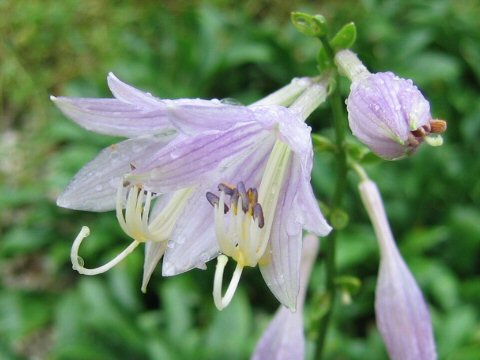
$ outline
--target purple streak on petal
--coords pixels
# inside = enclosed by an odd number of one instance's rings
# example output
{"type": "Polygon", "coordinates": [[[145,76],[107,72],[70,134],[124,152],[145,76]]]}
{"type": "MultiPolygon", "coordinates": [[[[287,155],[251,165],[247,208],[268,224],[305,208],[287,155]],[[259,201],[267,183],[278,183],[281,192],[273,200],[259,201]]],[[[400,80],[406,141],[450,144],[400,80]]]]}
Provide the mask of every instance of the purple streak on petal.
{"type": "Polygon", "coordinates": [[[213,176],[209,186],[204,186],[193,195],[184,212],[177,222],[171,240],[175,244],[172,248],[168,248],[164,258],[163,275],[168,276],[175,275],[189,270],[195,267],[204,268],[209,260],[218,254],[219,249],[214,230],[213,209],[205,197],[205,193],[216,189],[218,183],[224,182],[234,184],[243,180],[248,187],[258,187],[260,183],[262,174],[275,140],[273,135],[263,141],[256,143],[257,147],[236,155],[234,163],[229,164],[228,170],[223,173],[213,176]]]}
{"type": "Polygon", "coordinates": [[[303,240],[301,270],[300,289],[297,312],[293,313],[288,309],[283,306],[280,307],[259,341],[252,356],[251,360],[303,360],[305,351],[305,339],[303,329],[303,304],[312,267],[315,261],[319,246],[319,241],[315,236],[307,235],[303,240]]]}
{"type": "Polygon", "coordinates": [[[254,113],[250,108],[244,106],[230,105],[224,104],[217,100],[207,100],[193,99],[191,100],[165,100],[169,117],[173,125],[182,132],[188,134],[195,134],[203,131],[214,130],[225,130],[239,123],[256,121],[254,113]]]}
{"type": "Polygon", "coordinates": [[[116,200],[116,192],[123,175],[131,171],[131,164],[135,165],[139,159],[149,153],[154,152],[163,147],[172,139],[172,136],[167,136],[155,135],[126,140],[108,147],[101,151],[99,155],[87,164],[77,173],[57,200],[57,206],[78,210],[101,211],[107,211],[115,208],[116,200]]]}
{"type": "Polygon", "coordinates": [[[301,165],[298,170],[303,175],[298,179],[299,183],[298,188],[299,192],[295,199],[295,208],[290,212],[297,215],[297,222],[301,223],[304,227],[320,236],[325,236],[330,232],[331,228],[327,223],[320,211],[318,204],[310,184],[310,177],[312,166],[313,151],[310,134],[312,129],[287,108],[284,112],[279,111],[277,116],[281,118],[279,125],[280,139],[284,142],[289,145],[293,152],[295,157],[301,165]]]}
{"type": "Polygon", "coordinates": [[[216,173],[228,170],[228,165],[239,153],[255,149],[257,145],[271,136],[269,132],[264,130],[261,124],[255,123],[244,123],[224,131],[211,131],[187,138],[183,138],[178,141],[173,141],[162,150],[152,153],[141,161],[135,172],[144,184],[153,190],[162,193],[192,186],[206,181],[212,173],[216,173]]]}
{"type": "Polygon", "coordinates": [[[182,214],[177,221],[170,240],[170,245],[165,254],[162,269],[162,276],[171,276],[179,274],[192,269],[196,267],[201,268],[205,268],[205,263],[214,257],[218,254],[218,246],[215,235],[213,223],[213,212],[212,207],[205,198],[206,188],[202,186],[197,189],[191,196],[188,201],[182,214]]]}
{"type": "Polygon", "coordinates": [[[379,191],[374,182],[365,179],[359,186],[361,197],[373,224],[380,248],[381,259],[376,292],[376,301],[375,305],[378,328],[386,344],[391,360],[432,360],[437,359],[431,321],[427,305],[416,282],[397,249],[385,212],[379,191]]]}
{"type": "Polygon", "coordinates": [[[168,120],[166,115],[165,108],[161,103],[155,108],[147,108],[132,104],[126,103],[116,99],[97,99],[65,97],[52,98],[53,101],[66,116],[70,118],[78,124],[88,130],[103,134],[115,136],[133,137],[143,135],[176,131],[168,120]]]}
{"type": "Polygon", "coordinates": [[[300,258],[301,254],[302,226],[301,220],[293,217],[292,205],[297,194],[301,175],[299,160],[293,157],[285,175],[286,180],[282,188],[282,193],[278,201],[269,241],[269,245],[266,250],[266,254],[264,257],[265,263],[260,262],[259,267],[267,285],[278,300],[285,306],[289,308],[293,311],[296,309],[297,298],[299,291],[300,258]]]}

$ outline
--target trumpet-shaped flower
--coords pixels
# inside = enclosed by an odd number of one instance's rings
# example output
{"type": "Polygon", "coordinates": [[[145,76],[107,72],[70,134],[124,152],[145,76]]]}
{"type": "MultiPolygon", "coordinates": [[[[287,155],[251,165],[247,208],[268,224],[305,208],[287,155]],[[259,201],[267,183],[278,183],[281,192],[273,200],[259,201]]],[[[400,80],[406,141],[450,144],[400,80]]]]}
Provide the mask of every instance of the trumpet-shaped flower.
{"type": "MultiPolygon", "coordinates": [[[[124,258],[141,243],[146,243],[143,289],[160,258],[165,253],[163,275],[172,275],[202,266],[221,251],[239,261],[240,267],[260,265],[262,272],[274,294],[285,304],[294,307],[298,287],[299,251],[302,226],[324,236],[330,229],[319,210],[309,182],[312,152],[309,129],[302,121],[325,99],[325,86],[312,83],[308,80],[297,80],[250,107],[229,105],[213,100],[161,100],[123,84],[110,75],[109,84],[117,99],[87,99],[53,98],[57,105],[82,126],[99,132],[134,137],[106,149],[78,173],[58,200],[60,206],[77,209],[99,211],[115,208],[120,226],[134,240],[122,253],[107,264],[96,269],[86,269],[78,258],[79,245],[88,234],[88,228],[83,228],[72,246],[72,263],[79,272],[92,275],[108,270],[124,258]],[[289,104],[308,88],[290,109],[272,104],[289,104]],[[235,187],[238,193],[237,203],[228,200],[235,187]],[[219,207],[231,210],[219,217],[219,207]],[[249,191],[242,192],[244,182],[250,186],[249,191]],[[218,184],[220,195],[214,195],[218,184]],[[235,257],[233,248],[240,248],[235,257]],[[248,206],[244,204],[248,192],[248,206]],[[244,226],[233,226],[240,221],[244,226]]],[[[220,308],[230,301],[221,300],[220,308]]],[[[219,283],[216,279],[215,286],[218,295],[219,283]]],[[[238,278],[241,270],[233,276],[238,278]]]]}
{"type": "Polygon", "coordinates": [[[420,143],[424,140],[429,144],[435,146],[443,144],[440,134],[446,130],[446,121],[432,119],[429,103],[411,80],[402,79],[390,72],[371,74],[350,49],[337,52],[336,61],[342,71],[352,82],[350,95],[347,100],[347,105],[349,124],[353,134],[379,156],[389,160],[399,159],[414,152],[420,143]]]}
{"type": "Polygon", "coordinates": [[[385,342],[391,360],[432,360],[437,359],[431,321],[427,305],[415,280],[397,249],[385,212],[379,191],[375,184],[369,180],[364,180],[359,186],[361,197],[373,225],[379,245],[381,259],[376,291],[376,297],[375,306],[378,328],[385,342]]]}
{"type": "Polygon", "coordinates": [[[308,285],[308,282],[313,265],[315,261],[319,246],[319,239],[315,236],[310,234],[304,237],[302,248],[301,263],[300,293],[299,294],[297,311],[293,312],[283,306],[279,308],[272,320],[257,344],[252,356],[252,360],[301,360],[305,358],[305,341],[303,321],[303,306],[308,285]]]}
{"type": "Polygon", "coordinates": [[[195,186],[193,199],[177,223],[171,237],[172,246],[166,251],[163,267],[163,275],[173,275],[200,266],[220,252],[214,282],[214,298],[216,306],[221,309],[228,305],[232,298],[244,267],[259,266],[266,283],[277,298],[286,306],[294,310],[299,289],[299,277],[302,229],[306,228],[322,237],[331,230],[320,212],[310,184],[310,175],[312,164],[312,149],[309,128],[303,120],[325,99],[325,85],[312,85],[288,108],[277,106],[253,106],[246,108],[250,115],[218,131],[216,123],[230,121],[219,114],[212,113],[202,122],[197,121],[200,109],[193,107],[186,111],[172,106],[170,110],[172,123],[181,122],[184,130],[196,134],[178,141],[173,141],[158,152],[146,155],[127,178],[130,183],[141,183],[144,188],[161,193],[195,186]],[[235,260],[237,264],[225,296],[221,295],[224,269],[228,258],[235,260]]]}

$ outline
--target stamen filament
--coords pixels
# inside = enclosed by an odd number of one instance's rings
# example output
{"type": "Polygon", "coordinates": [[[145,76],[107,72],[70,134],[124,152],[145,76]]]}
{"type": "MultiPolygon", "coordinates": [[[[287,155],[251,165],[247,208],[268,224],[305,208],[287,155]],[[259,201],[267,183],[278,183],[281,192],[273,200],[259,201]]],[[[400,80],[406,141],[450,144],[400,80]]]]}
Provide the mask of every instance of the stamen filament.
{"type": "Polygon", "coordinates": [[[117,256],[107,263],[99,267],[91,269],[87,268],[80,264],[79,259],[79,248],[84,239],[90,235],[90,229],[84,225],[81,230],[75,239],[71,249],[71,256],[72,268],[77,271],[81,274],[88,275],[95,275],[100,274],[109,270],[115,266],[128,256],[128,255],[141,243],[135,240],[117,256]]]}
{"type": "Polygon", "coordinates": [[[142,215],[142,224],[144,229],[148,229],[148,225],[149,215],[151,203],[152,193],[149,191],[146,198],[144,207],[142,215]]]}
{"type": "Polygon", "coordinates": [[[223,276],[225,267],[228,261],[228,257],[222,254],[217,257],[217,264],[214,279],[214,286],[213,291],[214,303],[218,310],[223,310],[231,301],[238,285],[243,270],[243,266],[238,263],[233,274],[225,295],[222,297],[222,292],[223,276]]]}
{"type": "MultiPolygon", "coordinates": [[[[128,234],[128,228],[122,211],[123,189],[123,184],[119,184],[117,191],[116,208],[116,216],[120,226],[125,233],[128,234]]],[[[128,203],[128,198],[127,201],[128,203]]]]}
{"type": "Polygon", "coordinates": [[[228,239],[225,233],[224,213],[221,209],[225,208],[224,207],[225,196],[224,192],[220,192],[219,202],[214,208],[214,212],[215,228],[216,234],[220,247],[226,252],[230,253],[234,251],[234,247],[228,239]]]}

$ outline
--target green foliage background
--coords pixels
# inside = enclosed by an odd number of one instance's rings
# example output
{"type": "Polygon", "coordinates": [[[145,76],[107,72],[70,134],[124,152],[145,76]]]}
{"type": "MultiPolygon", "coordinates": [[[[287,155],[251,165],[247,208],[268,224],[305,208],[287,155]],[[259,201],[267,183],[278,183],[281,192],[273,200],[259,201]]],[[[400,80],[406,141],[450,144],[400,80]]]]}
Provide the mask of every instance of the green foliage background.
{"type": "MultiPolygon", "coordinates": [[[[139,292],[143,257],[139,251],[109,273],[91,278],[73,273],[69,260],[69,248],[81,225],[88,224],[93,232],[82,253],[88,264],[101,264],[128,244],[111,213],[93,214],[56,208],[55,199],[75,172],[113,139],[86,132],[64,118],[48,99],[48,94],[89,97],[110,96],[105,82],[107,71],[112,71],[124,81],[163,97],[235,98],[246,104],[285,84],[294,76],[314,75],[318,43],[297,33],[289,23],[289,12],[300,10],[324,14],[335,30],[348,21],[357,23],[358,39],[354,49],[373,72],[391,70],[404,77],[412,78],[432,102],[433,116],[449,120],[443,148],[422,147],[414,157],[398,162],[376,162],[368,166],[369,175],[379,183],[399,246],[431,305],[440,359],[477,359],[480,352],[480,283],[479,272],[480,244],[480,37],[480,3],[476,0],[436,0],[427,2],[415,0],[309,1],[222,1],[108,1],[0,0],[0,359],[247,359],[277,305],[256,269],[246,272],[232,305],[221,313],[215,310],[211,297],[212,267],[172,278],[162,278],[157,271],[146,296],[139,292]]],[[[374,322],[373,303],[378,254],[373,234],[356,192],[356,180],[352,175],[346,207],[351,221],[340,237],[338,255],[340,274],[360,277],[363,286],[350,305],[338,304],[327,342],[326,359],[387,359],[374,322]]],[[[329,200],[334,179],[332,156],[318,152],[312,181],[320,199],[329,200]]],[[[325,105],[309,120],[315,131],[329,135],[329,108],[325,105]]],[[[310,290],[315,299],[321,286],[321,265],[316,266],[310,290]]],[[[317,302],[307,308],[307,325],[319,311],[317,302]]],[[[316,329],[308,327],[309,350],[316,329]]]]}

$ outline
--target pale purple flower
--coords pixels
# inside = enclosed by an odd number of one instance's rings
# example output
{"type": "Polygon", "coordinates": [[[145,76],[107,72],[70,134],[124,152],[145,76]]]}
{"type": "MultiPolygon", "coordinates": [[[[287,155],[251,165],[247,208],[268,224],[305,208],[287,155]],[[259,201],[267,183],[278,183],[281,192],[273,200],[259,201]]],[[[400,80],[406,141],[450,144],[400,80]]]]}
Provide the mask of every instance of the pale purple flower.
{"type": "Polygon", "coordinates": [[[341,71],[352,80],[351,89],[347,102],[348,118],[350,127],[354,135],[380,157],[390,160],[399,159],[414,152],[420,143],[424,140],[431,145],[441,145],[442,139],[438,133],[445,131],[446,122],[432,119],[429,103],[411,80],[402,79],[390,72],[382,73],[370,73],[350,50],[342,50],[336,54],[336,61],[341,71]]]}
{"type": "Polygon", "coordinates": [[[359,186],[361,197],[364,205],[373,224],[380,249],[380,268],[377,282],[375,308],[378,327],[386,345],[391,360],[433,360],[437,358],[431,321],[427,305],[417,284],[397,248],[387,219],[380,194],[376,185],[371,180],[363,180],[359,186]]]}
{"type": "Polygon", "coordinates": [[[313,265],[315,261],[319,246],[319,239],[315,236],[310,234],[304,237],[302,249],[301,264],[300,292],[299,294],[297,310],[294,312],[283,306],[279,308],[272,320],[257,344],[252,356],[252,360],[303,360],[305,352],[305,342],[303,318],[303,306],[308,285],[308,282],[313,265]]]}
{"type": "Polygon", "coordinates": [[[214,298],[216,306],[221,309],[228,305],[232,298],[245,265],[254,267],[258,265],[267,284],[276,297],[287,307],[294,309],[299,288],[299,277],[302,229],[306,229],[324,237],[330,230],[319,209],[310,184],[310,175],[312,164],[312,147],[310,137],[310,129],[303,120],[325,99],[325,85],[313,85],[289,108],[277,106],[252,106],[245,108],[250,114],[242,119],[232,122],[219,113],[212,113],[201,121],[197,121],[201,112],[193,106],[189,109],[177,108],[173,103],[170,110],[172,123],[181,122],[183,131],[193,134],[187,138],[173,141],[156,153],[146,155],[126,179],[130,182],[142,184],[145,189],[160,193],[166,193],[186,188],[194,188],[191,199],[177,222],[164,257],[163,275],[174,275],[195,267],[203,267],[206,262],[220,253],[214,283],[214,298]],[[225,296],[221,296],[224,269],[229,257],[236,261],[237,265],[225,296]],[[217,122],[223,122],[223,129],[218,130],[217,122]]]}
{"type": "Polygon", "coordinates": [[[115,208],[120,226],[134,240],[121,254],[105,265],[95,269],[86,269],[78,258],[78,248],[90,231],[85,226],[74,241],[71,257],[75,269],[84,274],[92,275],[106,271],[123,259],[141,243],[146,243],[146,258],[144,268],[143,291],[159,259],[165,254],[163,275],[173,275],[198,267],[205,268],[205,263],[221,252],[235,259],[239,264],[226,298],[220,298],[224,258],[221,254],[215,284],[217,305],[222,308],[230,301],[243,267],[259,265],[267,284],[282,303],[294,309],[298,291],[299,263],[302,227],[324,236],[331,230],[320,212],[309,181],[312,162],[310,129],[303,121],[326,97],[324,84],[315,85],[309,80],[296,80],[279,91],[248,107],[224,104],[216,100],[160,100],[121,83],[110,75],[109,84],[117,99],[87,99],[53,98],[57,105],[82,126],[98,132],[133,137],[108,148],[78,173],[58,200],[60,206],[76,209],[102,211],[115,208]],[[231,201],[234,186],[238,194],[236,203],[231,201]],[[236,224],[243,221],[246,232],[240,231],[236,224]],[[230,210],[227,215],[222,212],[226,205],[230,210]],[[273,104],[291,105],[297,99],[290,108],[273,104]]]}

